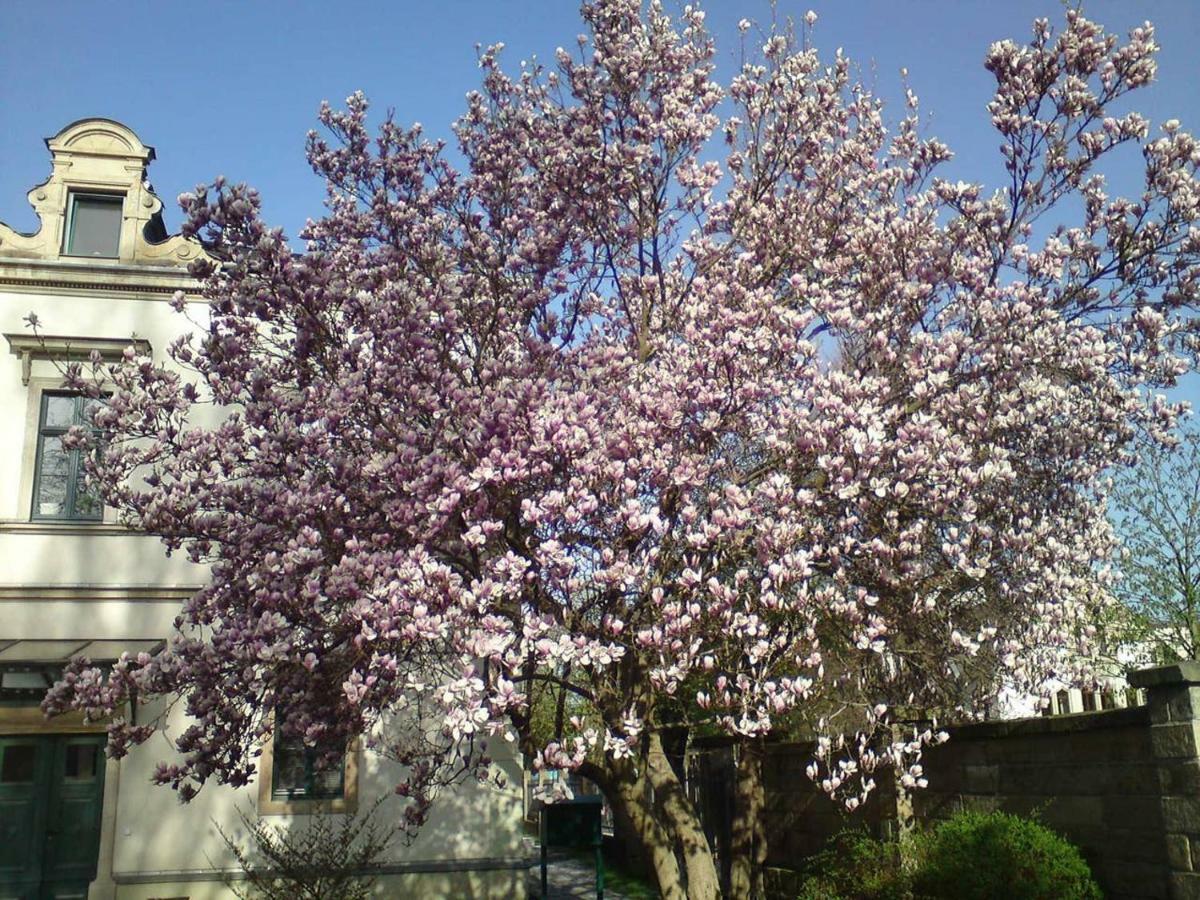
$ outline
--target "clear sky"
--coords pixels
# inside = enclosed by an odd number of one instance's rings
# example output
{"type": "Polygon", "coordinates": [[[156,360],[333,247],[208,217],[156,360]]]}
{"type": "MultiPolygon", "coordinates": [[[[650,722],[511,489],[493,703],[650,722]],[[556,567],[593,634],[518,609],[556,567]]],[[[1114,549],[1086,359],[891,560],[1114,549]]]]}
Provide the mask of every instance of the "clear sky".
{"type": "MultiPolygon", "coordinates": [[[[53,4],[0,0],[0,220],[25,231],[36,225],[24,194],[48,174],[48,157],[41,139],[80,117],[106,116],[126,123],[158,151],[150,178],[167,205],[167,227],[176,229],[180,218],[173,200],[180,192],[220,174],[260,189],[266,218],[294,236],[307,217],[319,217],[323,187],[307,167],[302,149],[321,99],[337,103],[353,91],[363,89],[378,111],[393,107],[402,122],[420,121],[430,136],[450,138],[449,125],[463,109],[463,95],[478,84],[475,43],[505,42],[508,67],[534,55],[549,61],[556,46],[572,46],[581,26],[575,0],[354,0],[283,2],[216,0],[199,2],[60,0],[53,4]]],[[[1000,170],[997,142],[984,110],[993,82],[980,63],[990,41],[1005,38],[1024,41],[1036,16],[1062,21],[1061,0],[777,0],[777,15],[800,18],[809,7],[819,14],[813,42],[826,55],[840,46],[861,66],[862,77],[899,111],[902,93],[897,72],[905,66],[932,132],[957,152],[946,177],[995,184],[1000,170]]],[[[1158,83],[1136,95],[1136,106],[1156,125],[1173,116],[1193,133],[1200,132],[1200,0],[1086,0],[1085,14],[1121,35],[1148,18],[1155,23],[1161,48],[1158,83]]],[[[739,44],[736,23],[739,18],[770,20],[769,0],[711,0],[703,5],[716,38],[722,75],[732,71],[739,44]]],[[[1137,191],[1135,156],[1109,172],[1112,187],[1137,191]]]]}

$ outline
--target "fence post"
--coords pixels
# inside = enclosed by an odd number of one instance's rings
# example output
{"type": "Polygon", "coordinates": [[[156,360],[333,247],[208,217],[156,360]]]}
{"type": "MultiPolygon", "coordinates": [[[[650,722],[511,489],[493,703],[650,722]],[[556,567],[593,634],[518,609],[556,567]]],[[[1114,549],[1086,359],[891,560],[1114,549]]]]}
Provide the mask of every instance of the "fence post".
{"type": "MultiPolygon", "coordinates": [[[[909,836],[915,827],[913,800],[911,793],[901,782],[899,773],[893,764],[875,775],[879,782],[878,798],[879,808],[879,832],[878,837],[895,845],[895,849],[899,852],[905,838],[909,836]]],[[[906,735],[902,726],[893,724],[890,729],[890,738],[893,742],[905,739],[906,735]]]]}
{"type": "Polygon", "coordinates": [[[1164,830],[1166,834],[1171,900],[1200,900],[1200,661],[1188,660],[1131,673],[1127,679],[1132,686],[1146,689],[1151,731],[1151,745],[1159,775],[1164,830]]]}

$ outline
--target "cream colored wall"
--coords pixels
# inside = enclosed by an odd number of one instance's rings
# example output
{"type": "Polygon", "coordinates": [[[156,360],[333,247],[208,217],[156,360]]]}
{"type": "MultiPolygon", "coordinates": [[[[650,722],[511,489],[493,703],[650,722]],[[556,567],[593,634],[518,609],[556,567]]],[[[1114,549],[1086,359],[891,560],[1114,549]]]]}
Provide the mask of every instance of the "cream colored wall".
{"type": "MultiPolygon", "coordinates": [[[[8,353],[0,357],[0,422],[6,422],[0,447],[0,639],[168,638],[184,592],[205,582],[204,568],[189,564],[182,553],[167,559],[158,539],[131,533],[111,523],[100,526],[29,522],[29,504],[39,389],[57,386],[60,375],[53,362],[34,360],[29,386],[21,385],[21,359],[8,353]],[[136,589],[137,599],[121,598],[136,589]]],[[[217,832],[216,823],[233,836],[243,830],[235,810],[255,808],[256,784],[238,790],[214,784],[206,787],[192,803],[181,807],[173,791],[150,783],[156,763],[174,757],[169,741],[158,735],[120,763],[119,791],[110,799],[104,841],[110,841],[113,882],[94,885],[93,895],[137,898],[229,896],[219,882],[203,879],[234,862],[217,832]]],[[[381,879],[380,896],[510,896],[524,874],[512,868],[521,857],[521,770],[516,758],[501,751],[506,787],[467,784],[442,794],[431,818],[411,845],[395,839],[384,863],[422,868],[453,860],[463,865],[501,866],[488,871],[393,874],[381,879]]],[[[0,291],[0,333],[26,333],[22,318],[35,311],[48,334],[111,337],[136,335],[149,341],[157,362],[186,320],[169,308],[164,297],[141,299],[0,291]]],[[[367,809],[377,796],[389,796],[379,814],[384,818],[401,813],[401,800],[392,796],[403,771],[375,754],[364,752],[360,768],[359,809],[367,809]]],[[[167,735],[177,735],[188,723],[179,706],[169,715],[167,735]]],[[[306,816],[271,816],[272,823],[303,828],[306,816]]]]}
{"type": "MultiPolygon", "coordinates": [[[[47,293],[0,289],[0,334],[32,335],[24,319],[31,313],[37,314],[43,334],[82,337],[128,338],[135,336],[149,341],[155,362],[165,363],[168,343],[191,329],[189,318],[203,318],[206,309],[198,303],[189,304],[188,318],[172,310],[167,303],[168,294],[149,295],[142,299],[86,293],[75,295],[52,289],[47,293]]],[[[28,469],[33,459],[27,448],[24,432],[32,415],[36,427],[38,388],[51,388],[62,382],[60,367],[50,360],[33,359],[31,384],[22,384],[22,360],[0,342],[0,413],[4,437],[0,452],[0,522],[28,519],[28,469]]]]}
{"type": "MultiPolygon", "coordinates": [[[[189,564],[182,555],[167,559],[157,538],[118,533],[110,529],[52,523],[30,523],[34,446],[41,391],[61,384],[61,372],[51,360],[33,359],[30,384],[22,384],[22,360],[0,343],[0,423],[4,423],[0,445],[0,585],[197,585],[204,582],[204,570],[189,564]]],[[[168,343],[191,328],[188,319],[169,308],[166,294],[151,295],[140,298],[100,295],[71,295],[58,288],[44,293],[0,288],[0,334],[30,334],[23,318],[36,312],[44,333],[77,337],[140,337],[149,341],[155,360],[162,363],[168,343]]],[[[192,318],[205,313],[201,304],[189,304],[192,318]]],[[[155,276],[145,282],[151,286],[163,284],[163,278],[155,276]]],[[[9,636],[0,624],[0,637],[9,636]]]]}
{"type": "Polygon", "coordinates": [[[80,585],[85,586],[126,585],[196,586],[204,582],[204,569],[188,563],[182,553],[166,558],[163,546],[157,538],[114,531],[94,535],[41,533],[6,533],[0,531],[0,584],[80,585]]]}
{"type": "MultiPolygon", "coordinates": [[[[207,870],[232,868],[235,861],[218,833],[217,826],[239,841],[246,836],[236,810],[255,813],[257,784],[237,789],[213,783],[204,787],[190,803],[181,807],[173,790],[150,783],[157,763],[177,759],[166,737],[178,735],[189,723],[178,706],[167,714],[164,733],[132,751],[121,763],[121,797],[117,813],[112,871],[122,896],[146,896],[121,883],[144,873],[162,873],[163,881],[188,881],[192,897],[209,896],[203,892],[217,886],[186,878],[184,872],[195,876],[207,870]]],[[[485,885],[511,877],[511,869],[521,858],[521,767],[508,745],[498,748],[496,770],[504,775],[503,786],[466,783],[442,794],[431,816],[411,845],[396,836],[380,863],[423,868],[454,861],[462,865],[508,866],[479,876],[485,885]]],[[[379,796],[387,797],[376,815],[382,823],[402,816],[403,801],[394,795],[394,787],[404,774],[402,768],[372,752],[363,751],[359,769],[359,811],[364,813],[379,796]]],[[[304,828],[310,816],[272,815],[268,821],[283,828],[304,828]]],[[[434,896],[435,878],[427,885],[434,896]]]]}
{"type": "Polygon", "coordinates": [[[79,640],[128,638],[135,639],[166,638],[171,633],[173,619],[179,612],[181,601],[147,602],[75,600],[0,600],[0,637],[7,639],[79,640]]]}

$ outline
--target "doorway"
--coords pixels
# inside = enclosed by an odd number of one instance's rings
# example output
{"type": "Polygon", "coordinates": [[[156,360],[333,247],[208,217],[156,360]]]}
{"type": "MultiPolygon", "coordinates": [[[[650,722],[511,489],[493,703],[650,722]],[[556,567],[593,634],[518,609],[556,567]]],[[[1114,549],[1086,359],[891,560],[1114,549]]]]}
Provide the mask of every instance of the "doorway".
{"type": "Polygon", "coordinates": [[[104,735],[0,736],[0,900],[83,900],[97,869],[103,795],[104,765],[104,735]]]}

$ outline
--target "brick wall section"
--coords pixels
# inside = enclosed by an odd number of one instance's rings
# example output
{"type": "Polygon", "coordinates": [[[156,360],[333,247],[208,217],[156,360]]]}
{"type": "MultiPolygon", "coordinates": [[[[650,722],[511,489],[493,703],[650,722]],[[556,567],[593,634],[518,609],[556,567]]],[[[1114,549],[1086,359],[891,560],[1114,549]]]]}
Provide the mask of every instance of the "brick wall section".
{"type": "Polygon", "coordinates": [[[1159,766],[1153,750],[1148,706],[1101,712],[977,724],[953,729],[949,743],[926,752],[924,761],[930,787],[912,793],[914,817],[923,824],[945,818],[962,809],[982,811],[1001,810],[1027,816],[1032,814],[1079,846],[1108,897],[1114,900],[1157,900],[1168,896],[1166,844],[1159,787],[1159,766]]]}

